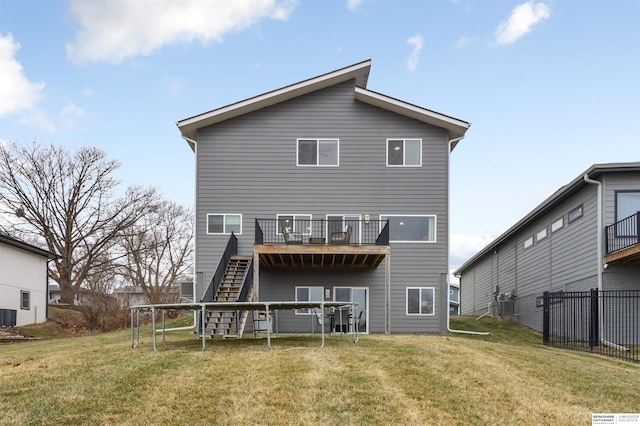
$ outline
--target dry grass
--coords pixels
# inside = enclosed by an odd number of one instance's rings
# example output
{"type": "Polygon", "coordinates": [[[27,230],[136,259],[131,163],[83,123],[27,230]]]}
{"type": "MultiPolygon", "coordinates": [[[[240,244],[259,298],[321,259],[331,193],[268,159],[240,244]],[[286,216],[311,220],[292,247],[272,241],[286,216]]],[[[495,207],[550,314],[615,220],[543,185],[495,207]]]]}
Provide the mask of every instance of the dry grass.
{"type": "Polygon", "coordinates": [[[237,341],[209,340],[206,353],[200,351],[201,343],[191,332],[175,332],[158,344],[158,353],[152,350],[149,330],[143,331],[141,348],[131,350],[128,331],[83,337],[0,346],[0,424],[253,424],[274,425],[307,424],[419,424],[590,425],[592,412],[640,412],[640,366],[589,354],[562,351],[541,346],[540,336],[524,328],[485,317],[479,322],[463,318],[453,326],[461,328],[477,327],[492,330],[492,336],[363,335],[356,346],[345,336],[328,336],[325,349],[319,349],[319,336],[283,336],[273,339],[273,351],[267,350],[265,340],[250,337],[237,341]]]}

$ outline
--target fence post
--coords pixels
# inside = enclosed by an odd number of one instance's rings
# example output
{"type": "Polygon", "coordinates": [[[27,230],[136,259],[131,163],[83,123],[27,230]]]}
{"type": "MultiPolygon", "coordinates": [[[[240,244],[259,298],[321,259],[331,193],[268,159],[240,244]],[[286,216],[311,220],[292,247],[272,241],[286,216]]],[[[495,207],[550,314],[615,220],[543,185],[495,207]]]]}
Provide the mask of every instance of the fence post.
{"type": "Polygon", "coordinates": [[[590,296],[590,312],[589,335],[589,347],[592,349],[599,345],[599,293],[597,289],[591,289],[590,296]]]}
{"type": "Polygon", "coordinates": [[[549,328],[550,323],[549,319],[550,313],[550,307],[549,292],[545,291],[543,294],[543,345],[549,345],[550,341],[550,326],[549,328]]]}
{"type": "Polygon", "coordinates": [[[636,212],[636,227],[637,241],[640,245],[640,211],[636,212]]]}

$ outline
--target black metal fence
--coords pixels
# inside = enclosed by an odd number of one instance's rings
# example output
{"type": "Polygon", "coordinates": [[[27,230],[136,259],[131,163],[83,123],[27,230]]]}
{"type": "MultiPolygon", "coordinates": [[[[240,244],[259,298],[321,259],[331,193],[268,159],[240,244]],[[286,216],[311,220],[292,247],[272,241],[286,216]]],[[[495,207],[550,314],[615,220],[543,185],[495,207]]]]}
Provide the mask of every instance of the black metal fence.
{"type": "Polygon", "coordinates": [[[605,230],[607,238],[606,239],[606,253],[609,254],[640,243],[640,212],[637,213],[606,227],[605,230]]]}
{"type": "Polygon", "coordinates": [[[595,289],[584,292],[544,292],[543,344],[566,349],[596,353],[632,361],[640,362],[640,290],[625,290],[599,291],[595,289]]]}

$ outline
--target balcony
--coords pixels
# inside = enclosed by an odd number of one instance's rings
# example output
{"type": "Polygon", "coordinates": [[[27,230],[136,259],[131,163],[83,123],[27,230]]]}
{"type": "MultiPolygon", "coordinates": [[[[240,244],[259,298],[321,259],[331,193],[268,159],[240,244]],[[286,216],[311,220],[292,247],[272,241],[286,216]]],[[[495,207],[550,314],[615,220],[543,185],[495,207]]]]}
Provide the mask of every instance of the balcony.
{"type": "Polygon", "coordinates": [[[282,216],[277,219],[255,219],[255,238],[254,253],[258,255],[260,267],[349,268],[377,268],[389,253],[389,225],[387,220],[335,219],[302,219],[289,216],[282,216]]]}
{"type": "Polygon", "coordinates": [[[604,259],[605,263],[624,263],[635,264],[640,263],[640,211],[605,228],[606,240],[606,254],[604,259]]]}

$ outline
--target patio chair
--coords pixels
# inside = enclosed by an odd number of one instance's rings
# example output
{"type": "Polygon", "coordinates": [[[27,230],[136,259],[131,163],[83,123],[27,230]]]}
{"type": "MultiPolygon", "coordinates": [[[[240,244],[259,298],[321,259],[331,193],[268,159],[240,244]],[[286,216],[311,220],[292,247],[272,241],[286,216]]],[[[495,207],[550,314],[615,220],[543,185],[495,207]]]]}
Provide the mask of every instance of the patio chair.
{"type": "Polygon", "coordinates": [[[286,244],[303,244],[303,238],[302,233],[296,232],[291,232],[288,227],[283,227],[282,229],[282,233],[286,244]]]}
{"type": "Polygon", "coordinates": [[[347,225],[346,231],[336,232],[331,233],[329,239],[329,244],[349,244],[351,239],[352,227],[351,225],[347,225]]]}
{"type": "Polygon", "coordinates": [[[327,329],[325,328],[326,322],[326,318],[328,317],[321,315],[320,309],[315,309],[312,309],[314,319],[312,319],[312,334],[318,331],[318,330],[322,331],[322,329],[327,329]]]}

